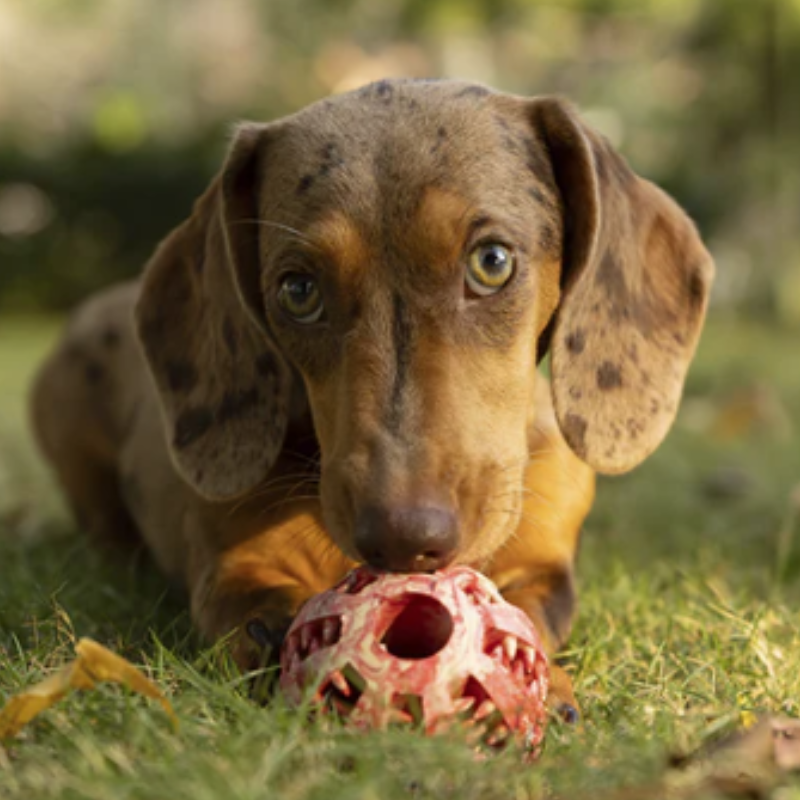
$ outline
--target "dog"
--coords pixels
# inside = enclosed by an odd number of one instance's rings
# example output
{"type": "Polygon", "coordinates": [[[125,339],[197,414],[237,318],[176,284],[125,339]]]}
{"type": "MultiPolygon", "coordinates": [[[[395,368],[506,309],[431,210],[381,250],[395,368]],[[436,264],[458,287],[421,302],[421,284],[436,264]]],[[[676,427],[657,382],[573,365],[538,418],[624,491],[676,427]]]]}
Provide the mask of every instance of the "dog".
{"type": "MultiPolygon", "coordinates": [[[[161,243],[140,278],[91,297],[74,315],[59,345],[37,376],[31,396],[34,429],[82,528],[106,546],[145,545],[165,574],[187,590],[194,624],[209,641],[225,637],[243,670],[262,662],[307,597],[328,588],[358,561],[389,572],[434,571],[461,562],[486,571],[508,600],[528,612],[552,655],[568,638],[576,604],[574,564],[582,523],[594,499],[595,473],[618,474],[633,468],[655,449],[671,426],[704,319],[714,266],[692,222],[667,194],[642,178],[560,97],[516,97],[464,82],[385,80],[320,102],[275,123],[239,125],[222,170],[195,204],[192,215],[161,243]],[[549,380],[538,367],[549,353],[549,380]]],[[[576,706],[568,678],[559,670],[550,697],[567,714],[576,706]]]]}

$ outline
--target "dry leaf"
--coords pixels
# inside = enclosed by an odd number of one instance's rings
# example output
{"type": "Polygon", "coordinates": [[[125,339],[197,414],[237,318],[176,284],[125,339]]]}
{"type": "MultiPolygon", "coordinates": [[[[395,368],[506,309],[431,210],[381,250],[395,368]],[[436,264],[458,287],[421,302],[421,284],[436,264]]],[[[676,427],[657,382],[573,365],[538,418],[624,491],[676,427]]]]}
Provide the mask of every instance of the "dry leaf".
{"type": "Polygon", "coordinates": [[[178,730],[178,720],[169,702],[156,685],[143,675],[141,671],[127,661],[91,639],[83,638],[76,645],[77,658],[53,675],[25,691],[11,698],[0,712],[0,740],[15,736],[24,726],[39,714],[59,701],[73,689],[92,689],[99,682],[112,682],[124,685],[133,691],[156,700],[162,705],[174,728],[178,730]]]}

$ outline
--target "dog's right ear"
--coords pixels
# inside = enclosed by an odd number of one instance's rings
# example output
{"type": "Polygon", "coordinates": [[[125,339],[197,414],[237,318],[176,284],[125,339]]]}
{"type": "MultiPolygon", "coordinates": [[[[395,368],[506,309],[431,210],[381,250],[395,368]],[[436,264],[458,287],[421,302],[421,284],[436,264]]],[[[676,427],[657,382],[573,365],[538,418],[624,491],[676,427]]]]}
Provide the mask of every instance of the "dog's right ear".
{"type": "Polygon", "coordinates": [[[562,299],[554,321],[551,351],[552,384],[555,408],[561,430],[573,451],[597,471],[613,475],[631,469],[652,452],[664,438],[675,416],[686,373],[701,331],[713,275],[713,263],[692,222],[671,198],[652,184],[636,175],[610,146],[580,119],[570,105],[557,98],[539,98],[530,103],[531,117],[549,155],[563,210],[562,299]]]}
{"type": "Polygon", "coordinates": [[[267,331],[260,288],[259,205],[265,156],[271,140],[271,126],[246,125],[239,129],[223,170],[195,205],[191,216],[162,243],[147,266],[135,315],[138,334],[160,398],[169,446],[178,471],[203,496],[221,501],[244,494],[265,478],[283,445],[292,375],[267,331]]]}

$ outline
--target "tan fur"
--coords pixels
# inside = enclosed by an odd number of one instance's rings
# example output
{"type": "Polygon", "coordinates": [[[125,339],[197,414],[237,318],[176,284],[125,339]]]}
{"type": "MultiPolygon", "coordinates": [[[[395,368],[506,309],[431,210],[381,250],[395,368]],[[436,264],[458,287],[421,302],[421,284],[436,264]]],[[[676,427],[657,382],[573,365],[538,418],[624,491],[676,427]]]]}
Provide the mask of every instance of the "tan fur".
{"type": "MultiPolygon", "coordinates": [[[[306,598],[330,585],[360,557],[353,533],[359,511],[370,505],[452,508],[458,523],[457,560],[481,567],[535,620],[553,651],[569,634],[574,608],[573,564],[581,525],[594,497],[594,467],[613,473],[634,466],[657,445],[671,422],[704,314],[712,264],[690,222],[667,196],[635,175],[561,100],[512,97],[462,83],[387,81],[325,101],[270,125],[242,127],[223,169],[185,222],[159,246],[142,279],[93,298],[77,312],[58,349],[42,370],[33,393],[34,426],[82,524],[101,540],[143,540],[165,572],[189,590],[194,621],[209,639],[235,632],[231,645],[242,667],[258,662],[258,647],[243,627],[254,617],[278,632],[306,598]],[[464,290],[465,263],[472,247],[489,239],[511,246],[518,260],[512,281],[497,294],[478,299],[464,290]],[[316,275],[325,301],[325,317],[313,327],[290,322],[277,305],[278,287],[287,271],[316,275]],[[552,392],[535,367],[552,340],[552,392]]],[[[568,682],[560,682],[556,698],[572,701],[568,682]]]]}

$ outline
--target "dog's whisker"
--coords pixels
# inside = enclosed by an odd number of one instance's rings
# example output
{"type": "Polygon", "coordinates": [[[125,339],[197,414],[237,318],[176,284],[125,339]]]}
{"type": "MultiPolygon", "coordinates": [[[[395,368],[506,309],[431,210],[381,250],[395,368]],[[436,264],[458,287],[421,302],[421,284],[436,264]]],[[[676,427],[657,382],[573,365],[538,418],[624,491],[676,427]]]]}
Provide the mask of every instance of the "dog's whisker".
{"type": "Polygon", "coordinates": [[[282,485],[291,481],[306,480],[310,482],[319,482],[320,478],[319,473],[309,472],[293,472],[283,475],[277,476],[257,486],[247,497],[252,498],[260,496],[272,489],[282,485]]]}
{"type": "Polygon", "coordinates": [[[232,516],[250,503],[254,503],[276,491],[291,481],[293,485],[289,491],[295,491],[298,486],[319,486],[319,476],[311,473],[307,474],[301,473],[291,473],[283,476],[278,476],[257,487],[245,496],[234,503],[228,511],[228,516],[232,516]]]}
{"type": "Polygon", "coordinates": [[[291,234],[294,238],[313,249],[321,251],[322,247],[311,239],[301,231],[288,225],[269,220],[254,218],[244,218],[229,224],[249,224],[267,227],[277,229],[291,234]]]}
{"type": "MultiPolygon", "coordinates": [[[[510,517],[514,517],[524,522],[538,532],[547,534],[552,532],[552,526],[545,525],[541,519],[535,519],[524,513],[516,509],[500,508],[491,508],[484,511],[485,515],[492,515],[501,514],[510,517]]],[[[508,536],[507,541],[518,541],[522,539],[519,526],[515,526],[508,536]]]]}
{"type": "Polygon", "coordinates": [[[320,495],[318,494],[308,494],[283,497],[258,509],[257,513],[259,517],[263,517],[286,506],[306,501],[320,501],[320,495]]]}

